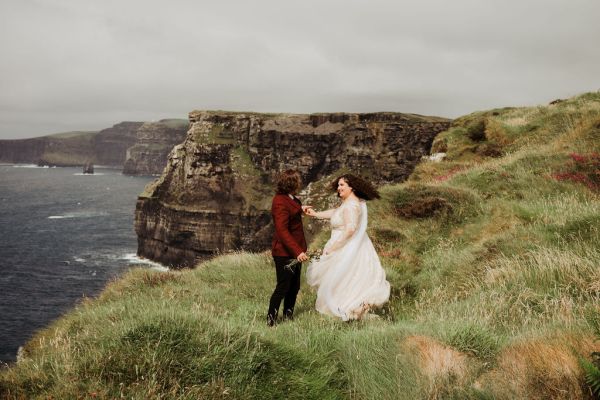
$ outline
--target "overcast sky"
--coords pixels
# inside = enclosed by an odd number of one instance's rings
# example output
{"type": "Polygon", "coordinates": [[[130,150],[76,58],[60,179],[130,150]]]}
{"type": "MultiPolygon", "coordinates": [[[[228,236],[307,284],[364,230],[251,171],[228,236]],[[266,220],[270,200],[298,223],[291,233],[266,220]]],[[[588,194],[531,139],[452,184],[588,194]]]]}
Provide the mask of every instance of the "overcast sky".
{"type": "Polygon", "coordinates": [[[454,117],[493,107],[544,104],[554,99],[600,89],[600,0],[388,0],[268,0],[239,1],[163,0],[0,0],[0,138],[32,137],[61,131],[102,129],[124,120],[142,121],[185,117],[193,109],[212,109],[302,113],[342,111],[350,112],[391,111],[454,117]]]}

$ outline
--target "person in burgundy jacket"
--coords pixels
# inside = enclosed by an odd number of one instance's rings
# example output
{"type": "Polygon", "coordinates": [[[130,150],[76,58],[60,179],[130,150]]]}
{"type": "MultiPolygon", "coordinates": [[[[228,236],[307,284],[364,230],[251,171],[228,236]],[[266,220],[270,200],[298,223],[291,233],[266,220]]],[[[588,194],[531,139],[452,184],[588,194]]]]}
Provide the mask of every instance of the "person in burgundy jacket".
{"type": "Polygon", "coordinates": [[[267,324],[272,327],[277,320],[278,312],[282,299],[284,303],[283,317],[292,320],[297,294],[300,288],[301,262],[308,260],[306,253],[307,247],[302,223],[303,207],[299,199],[295,196],[301,187],[301,176],[296,170],[287,170],[278,175],[276,186],[277,192],[273,199],[271,209],[275,230],[272,242],[272,254],[275,264],[277,284],[270,300],[267,318],[267,324]],[[294,265],[288,265],[295,260],[299,261],[294,265]]]}

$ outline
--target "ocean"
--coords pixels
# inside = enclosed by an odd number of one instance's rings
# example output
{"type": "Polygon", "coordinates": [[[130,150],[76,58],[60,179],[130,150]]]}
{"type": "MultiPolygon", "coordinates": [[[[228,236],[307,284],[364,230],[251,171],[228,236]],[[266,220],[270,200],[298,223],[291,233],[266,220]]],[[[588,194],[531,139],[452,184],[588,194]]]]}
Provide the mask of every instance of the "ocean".
{"type": "Polygon", "coordinates": [[[134,265],[143,265],[148,268],[165,269],[160,265],[136,257],[137,243],[133,222],[137,196],[154,177],[134,177],[121,175],[121,170],[95,167],[95,175],[84,175],[81,168],[47,168],[30,165],[12,165],[0,164],[0,360],[7,362],[15,360],[17,351],[35,332],[66,312],[84,297],[92,297],[98,294],[109,280],[122,274],[134,265]]]}

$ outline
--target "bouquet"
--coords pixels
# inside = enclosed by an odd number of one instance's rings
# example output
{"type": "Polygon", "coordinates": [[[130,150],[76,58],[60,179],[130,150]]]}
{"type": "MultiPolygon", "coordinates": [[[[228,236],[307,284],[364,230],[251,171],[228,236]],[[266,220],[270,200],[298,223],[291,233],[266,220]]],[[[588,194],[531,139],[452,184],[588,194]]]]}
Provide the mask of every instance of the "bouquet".
{"type": "MultiPolygon", "coordinates": [[[[309,262],[317,261],[322,255],[323,251],[322,249],[312,249],[306,252],[306,254],[309,258],[309,262]]],[[[290,262],[290,263],[286,264],[285,269],[290,269],[296,265],[302,263],[296,259],[295,259],[290,262]]]]}

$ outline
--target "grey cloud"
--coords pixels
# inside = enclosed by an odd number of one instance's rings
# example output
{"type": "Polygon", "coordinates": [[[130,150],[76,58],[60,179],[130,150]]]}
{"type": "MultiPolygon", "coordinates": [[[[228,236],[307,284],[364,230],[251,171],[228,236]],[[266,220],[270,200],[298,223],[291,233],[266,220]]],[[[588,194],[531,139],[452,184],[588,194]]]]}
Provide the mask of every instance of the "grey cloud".
{"type": "Polygon", "coordinates": [[[535,104],[600,88],[600,56],[595,42],[600,30],[595,20],[600,13],[600,3],[590,0],[558,1],[424,0],[420,1],[354,0],[257,1],[245,2],[106,0],[49,0],[27,1],[5,0],[0,5],[0,138],[34,136],[63,130],[104,128],[122,120],[148,120],[169,117],[185,118],[192,109],[220,109],[289,112],[350,111],[397,111],[453,117],[481,109],[510,105],[535,104]]]}

